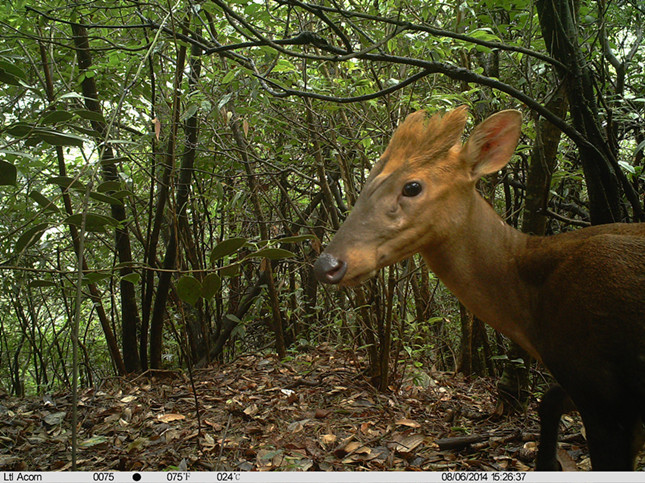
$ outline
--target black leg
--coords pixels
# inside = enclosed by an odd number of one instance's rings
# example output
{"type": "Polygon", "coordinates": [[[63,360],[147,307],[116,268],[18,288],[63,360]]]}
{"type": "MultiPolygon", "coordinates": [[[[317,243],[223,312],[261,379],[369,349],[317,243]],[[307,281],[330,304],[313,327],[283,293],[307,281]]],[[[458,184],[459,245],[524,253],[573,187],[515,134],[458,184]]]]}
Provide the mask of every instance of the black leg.
{"type": "Polygon", "coordinates": [[[563,413],[573,409],[573,405],[563,388],[556,384],[545,393],[539,406],[538,412],[540,419],[540,438],[536,463],[536,471],[560,471],[562,468],[556,457],[557,453],[558,431],[560,419],[563,413]]]}
{"type": "Polygon", "coordinates": [[[620,407],[599,411],[597,407],[592,411],[581,411],[586,430],[587,441],[593,470],[598,471],[634,471],[634,459],[636,444],[635,438],[640,420],[640,416],[634,411],[624,407],[620,407]]]}

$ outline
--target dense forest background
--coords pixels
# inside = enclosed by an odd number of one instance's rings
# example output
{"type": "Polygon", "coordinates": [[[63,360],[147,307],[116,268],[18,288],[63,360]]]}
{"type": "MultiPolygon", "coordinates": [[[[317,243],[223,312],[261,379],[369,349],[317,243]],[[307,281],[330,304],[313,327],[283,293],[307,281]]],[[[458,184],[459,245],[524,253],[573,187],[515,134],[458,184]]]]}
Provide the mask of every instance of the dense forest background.
{"type": "Polygon", "coordinates": [[[350,349],[365,359],[365,377],[383,392],[405,371],[422,384],[429,368],[498,377],[516,398],[541,388],[545,378],[516,347],[468,314],[416,257],[380,272],[376,278],[355,290],[321,287],[312,276],[312,263],[352,207],[368,172],[401,119],[418,108],[433,113],[467,104],[472,126],[500,109],[517,108],[524,113],[523,134],[512,164],[481,184],[480,190],[510,224],[533,234],[552,234],[595,223],[644,221],[645,51],[642,40],[645,8],[639,0],[519,1],[322,0],[104,1],[11,1],[0,5],[0,200],[3,215],[0,221],[0,386],[13,395],[41,394],[95,385],[106,377],[156,369],[197,368],[218,360],[224,365],[243,354],[276,354],[283,360],[321,344],[350,349]]]}

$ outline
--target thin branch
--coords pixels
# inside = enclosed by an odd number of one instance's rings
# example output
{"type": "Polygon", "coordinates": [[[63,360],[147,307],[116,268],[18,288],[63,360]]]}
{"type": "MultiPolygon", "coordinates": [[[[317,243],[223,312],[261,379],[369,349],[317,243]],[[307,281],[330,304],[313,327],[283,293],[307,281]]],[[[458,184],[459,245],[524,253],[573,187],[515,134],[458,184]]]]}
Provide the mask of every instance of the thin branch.
{"type": "Polygon", "coordinates": [[[346,50],[351,51],[352,47],[350,39],[346,36],[343,30],[335,23],[331,21],[323,11],[317,8],[313,8],[306,4],[301,4],[300,7],[321,19],[324,23],[328,25],[331,30],[339,37],[345,46],[346,50]]]}
{"type": "Polygon", "coordinates": [[[139,29],[152,27],[152,24],[134,24],[122,25],[100,24],[89,24],[70,21],[48,15],[48,14],[30,6],[25,7],[26,12],[33,12],[49,20],[56,22],[85,28],[89,30],[97,28],[112,29],[139,29]]]}
{"type": "MultiPolygon", "coordinates": [[[[318,57],[291,51],[283,48],[281,42],[277,42],[263,35],[252,25],[248,22],[240,15],[233,11],[226,3],[221,0],[213,0],[214,3],[219,6],[226,15],[234,20],[245,28],[250,32],[262,43],[258,45],[264,45],[272,47],[276,51],[292,57],[315,60],[335,60],[332,58],[318,57]]],[[[205,49],[205,54],[210,53],[208,49],[205,49]]],[[[235,28],[235,26],[229,19],[229,23],[235,28]]],[[[239,32],[249,38],[251,38],[243,32],[239,32]]],[[[312,42],[302,42],[302,44],[308,44],[312,42]]],[[[341,49],[337,49],[342,52],[347,53],[341,49]]]]}
{"type": "Polygon", "coordinates": [[[415,24],[405,21],[376,16],[359,12],[349,11],[338,8],[310,4],[302,2],[298,0],[276,0],[279,4],[297,6],[309,11],[318,10],[322,12],[337,13],[345,17],[353,17],[380,23],[389,24],[406,28],[404,30],[429,33],[434,36],[450,38],[490,48],[521,53],[541,60],[559,68],[566,70],[566,66],[560,62],[548,56],[535,51],[518,46],[512,46],[498,42],[487,41],[482,39],[477,39],[470,36],[423,25],[415,24]]]}
{"type": "Polygon", "coordinates": [[[280,85],[273,81],[255,73],[255,77],[266,83],[272,85],[281,92],[270,90],[268,92],[277,97],[284,97],[295,96],[315,99],[344,104],[351,103],[360,102],[382,97],[397,91],[419,80],[424,77],[434,72],[424,70],[391,87],[383,89],[373,93],[360,96],[350,97],[343,97],[331,96],[317,93],[290,89],[280,85]]]}

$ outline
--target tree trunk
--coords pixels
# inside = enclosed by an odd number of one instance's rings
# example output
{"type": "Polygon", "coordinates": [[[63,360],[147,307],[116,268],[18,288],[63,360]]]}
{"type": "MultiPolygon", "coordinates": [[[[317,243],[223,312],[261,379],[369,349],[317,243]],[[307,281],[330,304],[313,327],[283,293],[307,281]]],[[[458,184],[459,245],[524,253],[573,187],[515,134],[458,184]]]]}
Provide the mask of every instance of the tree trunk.
{"type": "MultiPolygon", "coordinates": [[[[158,195],[154,221],[148,249],[148,262],[152,268],[157,266],[156,255],[157,244],[162,222],[164,218],[164,210],[169,196],[170,186],[175,165],[177,133],[181,111],[181,87],[186,59],[186,46],[181,43],[177,55],[177,65],[173,89],[173,103],[172,118],[166,151],[164,169],[158,195]]],[[[177,234],[173,220],[165,257],[162,265],[165,270],[159,274],[159,281],[150,319],[150,367],[155,368],[161,367],[161,357],[163,337],[163,325],[166,314],[166,305],[169,290],[177,252],[177,234]]],[[[152,291],[153,287],[149,285],[145,303],[152,299],[152,291]]]]}
{"type": "Polygon", "coordinates": [[[624,211],[621,206],[617,171],[619,171],[617,163],[600,128],[593,84],[592,74],[584,59],[578,44],[578,34],[576,14],[572,9],[572,1],[537,0],[536,4],[543,37],[551,55],[567,67],[559,70],[559,76],[564,80],[574,127],[587,139],[588,143],[578,145],[590,201],[590,214],[592,224],[603,224],[624,220],[624,211]]]}
{"type": "MultiPolygon", "coordinates": [[[[243,159],[243,163],[247,176],[247,180],[249,184],[251,200],[259,226],[261,236],[263,240],[268,240],[269,236],[257,193],[258,193],[257,181],[253,166],[247,152],[248,147],[239,125],[239,119],[235,119],[231,123],[232,132],[243,159]]],[[[262,265],[263,271],[267,272],[267,289],[269,296],[269,301],[272,312],[272,323],[276,341],[276,351],[280,360],[286,356],[286,347],[285,343],[283,321],[278,296],[273,277],[273,267],[270,260],[264,259],[262,265]]]]}
{"type": "MultiPolygon", "coordinates": [[[[124,362],[118,347],[118,342],[110,326],[110,323],[101,299],[99,291],[95,283],[89,283],[88,286],[90,294],[90,298],[96,309],[98,318],[104,333],[110,355],[118,374],[123,375],[127,373],[124,362]]],[[[50,102],[55,100],[54,87],[46,50],[42,42],[39,47],[43,68],[47,97],[50,102]]],[[[62,177],[67,176],[66,168],[63,149],[60,145],[55,147],[58,163],[58,174],[62,177]]],[[[74,215],[70,196],[66,189],[61,186],[61,192],[65,211],[69,216],[74,215]]],[[[72,244],[77,257],[79,253],[79,245],[78,230],[75,225],[69,224],[68,226],[72,240],[72,244]]],[[[88,270],[87,262],[83,256],[82,266],[83,271],[88,270]]]]}
{"type": "MultiPolygon", "coordinates": [[[[187,215],[196,154],[199,137],[199,130],[198,113],[196,112],[186,120],[184,128],[186,136],[185,149],[178,175],[176,202],[177,217],[176,217],[178,240],[182,242],[187,259],[193,269],[197,270],[200,281],[204,278],[201,263],[197,253],[189,220],[187,215]]],[[[190,362],[200,360],[207,351],[206,344],[208,332],[204,318],[204,303],[197,305],[195,316],[186,325],[190,348],[189,354],[190,362]]],[[[189,89],[189,96],[197,90],[201,71],[201,49],[193,44],[191,49],[190,70],[188,81],[189,89]]],[[[202,32],[197,28],[197,34],[202,32]]]]}
{"type": "Polygon", "coordinates": [[[488,370],[487,359],[490,351],[485,329],[483,322],[477,318],[460,303],[461,335],[461,347],[457,371],[468,375],[488,376],[488,370]]]}
{"type": "MultiPolygon", "coordinates": [[[[126,215],[124,206],[117,204],[110,205],[112,217],[119,221],[120,225],[115,231],[115,245],[121,267],[119,270],[120,282],[123,359],[126,372],[136,372],[141,368],[137,345],[137,328],[140,322],[133,282],[123,279],[133,272],[129,265],[133,263],[129,235],[126,226],[126,215]]],[[[73,37],[78,59],[79,69],[82,74],[92,67],[92,58],[90,52],[87,30],[81,24],[72,24],[73,37]]],[[[81,86],[87,110],[103,115],[98,99],[98,94],[93,76],[84,76],[81,86]]],[[[116,165],[111,161],[115,157],[111,147],[106,143],[100,151],[100,160],[103,170],[103,180],[108,181],[119,181],[116,165]]],[[[107,127],[103,121],[91,120],[92,128],[100,133],[104,140],[109,135],[107,127]]]]}

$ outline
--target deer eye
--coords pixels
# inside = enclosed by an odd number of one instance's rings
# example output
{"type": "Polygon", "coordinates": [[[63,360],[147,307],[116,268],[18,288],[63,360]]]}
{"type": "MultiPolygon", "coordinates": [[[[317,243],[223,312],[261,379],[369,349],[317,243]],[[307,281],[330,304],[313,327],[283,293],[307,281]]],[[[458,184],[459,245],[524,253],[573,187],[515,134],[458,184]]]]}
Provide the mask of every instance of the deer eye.
{"type": "Polygon", "coordinates": [[[403,196],[409,197],[413,197],[416,196],[421,193],[422,189],[422,185],[418,182],[417,181],[413,181],[405,184],[402,191],[403,196]]]}

